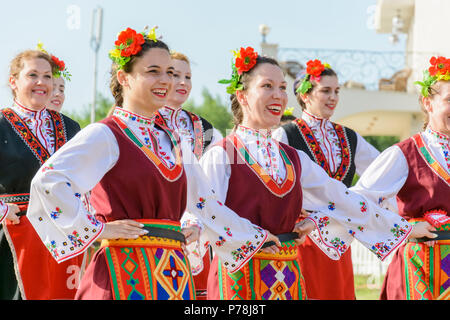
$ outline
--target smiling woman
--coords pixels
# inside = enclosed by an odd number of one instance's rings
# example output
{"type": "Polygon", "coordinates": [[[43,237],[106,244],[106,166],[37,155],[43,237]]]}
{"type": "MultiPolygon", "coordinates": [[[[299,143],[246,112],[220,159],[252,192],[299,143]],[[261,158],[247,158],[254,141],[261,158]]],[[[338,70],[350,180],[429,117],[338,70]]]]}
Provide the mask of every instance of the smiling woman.
{"type": "MultiPolygon", "coordinates": [[[[274,138],[306,153],[310,159],[322,167],[330,177],[343,182],[346,186],[350,188],[355,172],[360,175],[378,155],[378,151],[361,136],[352,130],[330,121],[338,105],[340,88],[337,74],[330,65],[315,59],[307,62],[307,69],[298,75],[293,88],[298,102],[303,110],[301,118],[295,119],[275,130],[273,134],[274,138]]],[[[350,248],[339,261],[333,261],[324,256],[317,246],[308,239],[299,249],[305,280],[308,284],[307,289],[308,296],[314,299],[355,299],[355,292],[353,282],[353,271],[350,248]]]]}
{"type": "Polygon", "coordinates": [[[154,29],[140,33],[128,28],[121,32],[110,55],[112,65],[111,88],[116,104],[113,114],[99,122],[89,125],[52,157],[33,179],[29,212],[32,224],[56,261],[60,263],[75,256],[80,256],[97,240],[102,240],[101,248],[96,252],[83,277],[76,295],[76,299],[129,299],[178,300],[195,298],[191,266],[201,272],[202,246],[193,243],[194,251],[184,252],[184,247],[198,238],[200,228],[204,239],[227,238],[227,243],[219,246],[212,243],[218,256],[227,261],[231,272],[247,262],[255,252],[250,250],[236,255],[242,247],[249,246],[257,250],[270,236],[266,231],[237,216],[234,212],[218,201],[192,151],[192,147],[157,117],[155,111],[165,105],[172,83],[173,69],[168,47],[154,36],[154,29]],[[79,196],[88,192],[95,214],[83,205],[79,196]],[[224,230],[224,225],[233,229],[232,233],[224,230]]]}
{"type": "Polygon", "coordinates": [[[60,72],[60,68],[50,54],[37,50],[27,50],[18,55],[11,61],[9,83],[14,99],[12,107],[2,109],[0,115],[0,199],[9,204],[9,215],[6,222],[0,226],[0,299],[72,299],[75,295],[75,288],[67,286],[69,276],[67,271],[79,268],[81,264],[81,258],[68,259],[64,264],[56,264],[47,249],[39,240],[26,214],[28,204],[31,181],[34,175],[47,159],[73,137],[80,128],[76,122],[57,112],[46,109],[52,94],[54,76],[60,72]]]}

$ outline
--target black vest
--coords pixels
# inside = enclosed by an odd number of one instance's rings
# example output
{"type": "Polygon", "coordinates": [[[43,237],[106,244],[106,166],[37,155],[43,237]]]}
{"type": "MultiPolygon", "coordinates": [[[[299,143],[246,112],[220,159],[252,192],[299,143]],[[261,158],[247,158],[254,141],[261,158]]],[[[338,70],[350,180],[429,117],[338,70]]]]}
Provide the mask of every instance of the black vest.
{"type": "MultiPolygon", "coordinates": [[[[29,193],[30,189],[31,181],[38,170],[43,164],[19,135],[11,123],[10,123],[0,111],[0,194],[29,193]]],[[[62,123],[64,130],[65,140],[68,141],[81,129],[77,122],[61,114],[62,123]]]]}
{"type": "MultiPolygon", "coordinates": [[[[312,161],[317,162],[311,151],[306,140],[300,130],[297,124],[294,121],[289,123],[282,126],[286,133],[288,140],[288,144],[293,147],[304,152],[309,156],[312,161]]],[[[343,126],[345,136],[349,145],[350,153],[350,162],[349,167],[346,171],[345,175],[341,181],[348,187],[350,187],[352,183],[356,168],[354,161],[357,144],[357,137],[356,133],[352,130],[348,128],[343,126]]]]}

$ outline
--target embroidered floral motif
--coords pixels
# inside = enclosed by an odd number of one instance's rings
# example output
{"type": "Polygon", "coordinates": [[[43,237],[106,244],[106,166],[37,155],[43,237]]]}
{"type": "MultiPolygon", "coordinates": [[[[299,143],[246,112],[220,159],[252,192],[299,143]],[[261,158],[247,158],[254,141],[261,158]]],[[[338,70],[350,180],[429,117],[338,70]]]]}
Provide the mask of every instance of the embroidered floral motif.
{"type": "MultiPolygon", "coordinates": [[[[282,147],[274,139],[270,144],[271,151],[262,153],[255,150],[255,144],[251,142],[251,139],[246,132],[251,132],[256,136],[260,136],[263,134],[258,131],[240,126],[239,134],[230,134],[227,138],[231,143],[244,163],[250,168],[269,191],[273,194],[279,197],[282,197],[289,193],[294,187],[296,179],[296,175],[293,164],[282,147]],[[285,172],[282,176],[279,170],[272,171],[273,168],[281,168],[277,163],[283,161],[285,172]],[[279,154],[275,157],[275,151],[279,154]],[[243,138],[247,142],[243,143],[243,138]]],[[[269,146],[268,141],[265,145],[269,146]]]]}
{"type": "Polygon", "coordinates": [[[179,138],[170,130],[167,127],[158,125],[158,129],[155,128],[154,117],[144,132],[148,135],[150,144],[146,145],[144,141],[136,135],[135,131],[138,130],[132,119],[138,121],[142,118],[125,111],[116,108],[113,115],[113,119],[122,131],[126,137],[130,139],[147,157],[156,167],[164,178],[170,181],[175,181],[180,178],[183,172],[182,158],[179,138]],[[160,134],[166,134],[172,143],[173,150],[175,155],[175,159],[173,159],[171,149],[162,150],[160,139],[160,134]],[[126,120],[131,119],[131,121],[126,120]]]}
{"type": "Polygon", "coordinates": [[[442,153],[444,157],[446,164],[448,170],[450,171],[450,141],[448,137],[440,133],[429,128],[427,128],[426,133],[431,136],[432,136],[435,142],[440,146],[440,150],[442,153]]]}
{"type": "Polygon", "coordinates": [[[347,250],[347,246],[344,241],[340,240],[341,239],[337,237],[330,241],[333,246],[340,252],[343,253],[347,250]]]}
{"type": "Polygon", "coordinates": [[[394,235],[394,236],[398,238],[404,235],[407,231],[403,228],[398,225],[399,224],[394,224],[394,227],[390,230],[394,235]]]}
{"type": "Polygon", "coordinates": [[[97,226],[101,225],[100,224],[100,220],[99,222],[93,215],[89,214],[88,213],[87,217],[89,221],[90,221],[92,225],[97,226]]]}
{"type": "Polygon", "coordinates": [[[72,245],[76,247],[80,247],[84,245],[84,241],[81,238],[78,232],[77,231],[73,231],[72,235],[68,235],[68,239],[71,241],[72,245]]]}
{"type": "Polygon", "coordinates": [[[225,230],[227,235],[230,237],[232,237],[232,233],[229,227],[224,227],[224,231],[225,230]]]}
{"type": "Polygon", "coordinates": [[[58,217],[59,219],[59,217],[62,212],[62,210],[58,207],[56,207],[54,212],[53,210],[52,213],[50,215],[52,219],[56,220],[58,217]]]}
{"type": "Polygon", "coordinates": [[[371,251],[375,253],[378,257],[380,257],[385,253],[389,251],[390,251],[390,247],[383,242],[379,242],[372,246],[371,251]]]}
{"type": "Polygon", "coordinates": [[[351,155],[349,144],[343,127],[337,124],[321,119],[318,121],[304,111],[304,116],[308,123],[303,119],[298,119],[294,122],[306,143],[309,147],[311,152],[315,159],[315,162],[321,166],[327,173],[331,177],[341,181],[345,178],[350,167],[351,155]],[[327,158],[326,154],[330,154],[331,159],[327,158]],[[324,133],[322,127],[324,127],[325,131],[324,133]],[[330,147],[326,147],[327,143],[330,147]]]}
{"type": "Polygon", "coordinates": [[[248,254],[248,253],[253,252],[256,248],[251,241],[247,241],[246,244],[245,244],[233,251],[231,253],[232,256],[235,261],[235,262],[245,259],[248,254]]]}
{"type": "Polygon", "coordinates": [[[363,213],[367,211],[367,206],[366,202],[362,201],[361,203],[360,201],[360,207],[361,205],[360,209],[362,213],[363,211],[363,213]]]}
{"type": "Polygon", "coordinates": [[[54,169],[53,164],[49,164],[45,166],[44,166],[41,171],[44,172],[51,170],[52,170],[54,169]]]}
{"type": "Polygon", "coordinates": [[[51,243],[47,243],[46,246],[47,248],[50,252],[54,258],[58,258],[59,256],[58,252],[56,248],[57,246],[56,247],[56,243],[53,239],[52,241],[49,242],[51,243]]]}
{"type": "Polygon", "coordinates": [[[219,240],[215,242],[216,246],[217,246],[219,247],[223,245],[226,241],[222,236],[219,236],[219,240]]]}
{"type": "Polygon", "coordinates": [[[200,197],[199,200],[200,201],[196,204],[197,208],[199,208],[201,210],[204,208],[206,201],[204,198],[200,197]]]}
{"type": "Polygon", "coordinates": [[[328,224],[329,226],[330,220],[329,222],[329,217],[321,217],[318,222],[318,228],[321,229],[327,226],[328,224]]]}
{"type": "Polygon", "coordinates": [[[27,124],[27,118],[22,119],[16,112],[9,108],[6,108],[1,111],[5,117],[12,126],[15,131],[32,151],[41,164],[45,163],[54,151],[58,150],[66,141],[66,137],[64,128],[60,114],[56,112],[52,112],[48,111],[51,120],[46,121],[50,124],[46,124],[41,127],[51,126],[52,121],[55,130],[53,134],[53,129],[45,129],[40,135],[44,137],[45,141],[41,141],[36,135],[39,135],[35,130],[36,124],[35,126],[35,121],[31,123],[27,124]],[[34,131],[30,129],[32,127],[34,131]]]}
{"type": "Polygon", "coordinates": [[[335,203],[333,202],[329,202],[328,209],[332,211],[335,210],[335,203]]]}

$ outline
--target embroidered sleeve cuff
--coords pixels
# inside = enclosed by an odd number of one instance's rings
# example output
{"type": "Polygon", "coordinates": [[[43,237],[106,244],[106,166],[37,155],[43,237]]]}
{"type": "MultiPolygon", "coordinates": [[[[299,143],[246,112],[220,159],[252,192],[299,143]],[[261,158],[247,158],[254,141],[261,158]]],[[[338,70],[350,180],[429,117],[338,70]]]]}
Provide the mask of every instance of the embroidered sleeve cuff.
{"type": "Polygon", "coordinates": [[[91,227],[86,227],[81,231],[75,230],[67,236],[67,240],[58,242],[54,241],[44,242],[44,243],[52,255],[55,260],[60,263],[77,256],[85,252],[98,238],[101,234],[104,228],[104,224],[96,220],[97,224],[95,224],[91,227]]]}

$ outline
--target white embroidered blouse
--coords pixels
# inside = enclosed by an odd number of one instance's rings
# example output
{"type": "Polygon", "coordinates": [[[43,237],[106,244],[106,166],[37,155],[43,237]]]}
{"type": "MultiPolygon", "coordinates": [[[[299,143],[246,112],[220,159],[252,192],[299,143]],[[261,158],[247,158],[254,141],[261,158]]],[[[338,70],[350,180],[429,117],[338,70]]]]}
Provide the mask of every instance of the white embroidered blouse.
{"type": "MultiPolygon", "coordinates": [[[[32,181],[29,207],[27,216],[42,240],[59,263],[84,252],[101,234],[104,225],[95,219],[91,212],[88,212],[77,195],[88,193],[116,163],[120,152],[115,136],[107,126],[101,123],[95,123],[87,126],[55,153],[38,172],[32,181]],[[75,245],[69,241],[74,231],[83,242],[75,245]],[[55,207],[59,209],[58,220],[52,217],[55,207]]],[[[216,254],[228,264],[230,272],[234,272],[247,262],[259,249],[268,237],[266,231],[241,218],[217,200],[216,196],[191,150],[190,146],[181,140],[183,164],[187,180],[187,211],[203,224],[202,243],[210,242],[216,254]],[[227,243],[219,248],[215,246],[215,239],[220,237],[227,238],[227,243]],[[232,236],[226,233],[223,226],[234,220],[232,236]],[[244,255],[241,248],[247,248],[244,255]]],[[[114,115],[124,121],[132,132],[162,160],[169,166],[175,162],[175,157],[171,151],[172,145],[166,133],[154,125],[154,118],[147,118],[116,107],[114,115]],[[158,140],[157,149],[153,143],[153,138],[158,140]]],[[[192,264],[192,269],[201,272],[200,258],[194,252],[189,258],[192,264]]]]}
{"type": "MultiPolygon", "coordinates": [[[[170,129],[176,131],[179,135],[181,139],[183,139],[192,146],[193,151],[196,140],[196,133],[193,126],[191,118],[187,112],[181,108],[176,109],[168,106],[166,106],[158,110],[161,115],[170,129]]],[[[210,146],[223,139],[223,135],[216,129],[212,127],[212,139],[209,146],[210,146]]]]}
{"type": "MultiPolygon", "coordinates": [[[[339,167],[342,161],[342,153],[338,137],[331,121],[327,119],[320,118],[311,114],[304,110],[302,113],[302,118],[310,128],[316,139],[330,167],[330,171],[334,173],[339,167]]],[[[365,140],[362,136],[355,132],[357,137],[357,141],[356,150],[354,156],[354,160],[357,174],[361,175],[370,164],[380,153],[378,150],[365,140]]],[[[275,139],[289,145],[285,130],[281,127],[274,130],[273,135],[275,139]]]]}
{"type": "MultiPolygon", "coordinates": [[[[392,211],[398,212],[396,196],[403,186],[408,176],[409,170],[407,161],[403,153],[399,147],[395,145],[383,151],[380,155],[368,168],[360,178],[357,183],[353,188],[358,192],[392,211]]],[[[432,155],[447,172],[450,173],[450,162],[449,153],[450,149],[449,142],[449,137],[430,128],[420,133],[423,138],[425,144],[432,155]]]]}
{"type": "MultiPolygon", "coordinates": [[[[349,189],[342,183],[329,177],[323,169],[309,158],[307,154],[300,150],[296,150],[302,166],[300,179],[303,193],[303,209],[314,211],[309,218],[316,224],[316,229],[309,236],[331,259],[336,260],[350,247],[351,242],[355,238],[382,260],[397,248],[407,237],[411,230],[411,226],[402,218],[396,214],[381,208],[375,203],[349,189]]],[[[265,174],[270,174],[277,181],[283,181],[286,174],[286,166],[281,156],[277,141],[273,139],[270,131],[256,130],[240,126],[236,129],[236,135],[244,144],[252,155],[262,167],[267,167],[271,163],[276,164],[265,174]]],[[[214,146],[205,153],[200,162],[206,174],[210,179],[219,201],[225,202],[227,195],[231,170],[230,160],[225,150],[220,146],[214,146]]]]}
{"type": "Polygon", "coordinates": [[[50,154],[53,154],[55,147],[55,134],[54,130],[51,116],[47,109],[43,108],[42,110],[36,111],[29,109],[21,104],[20,102],[14,100],[14,104],[11,108],[25,123],[31,131],[50,154]]]}

